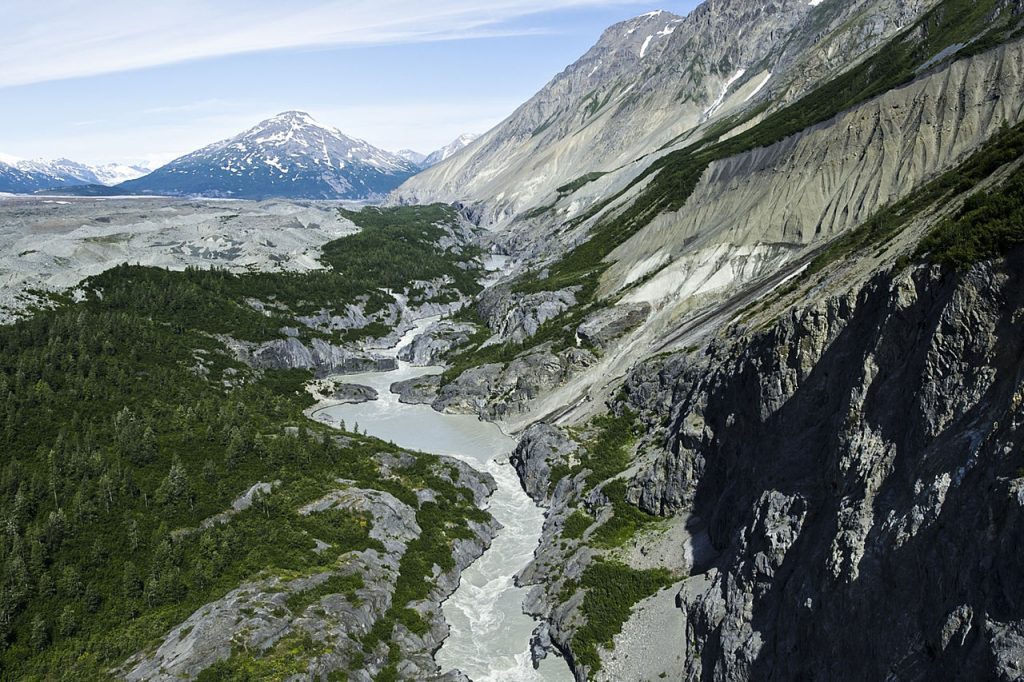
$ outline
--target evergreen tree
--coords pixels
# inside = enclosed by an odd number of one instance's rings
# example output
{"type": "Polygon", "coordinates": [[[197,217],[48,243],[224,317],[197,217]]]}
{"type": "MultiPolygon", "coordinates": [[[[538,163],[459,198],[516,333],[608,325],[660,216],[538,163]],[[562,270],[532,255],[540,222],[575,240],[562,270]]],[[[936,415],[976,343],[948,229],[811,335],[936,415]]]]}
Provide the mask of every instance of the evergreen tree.
{"type": "Polygon", "coordinates": [[[156,499],[158,503],[180,512],[187,508],[191,509],[194,502],[194,492],[186,470],[180,459],[176,456],[172,462],[169,473],[160,484],[156,493],[156,499]]]}

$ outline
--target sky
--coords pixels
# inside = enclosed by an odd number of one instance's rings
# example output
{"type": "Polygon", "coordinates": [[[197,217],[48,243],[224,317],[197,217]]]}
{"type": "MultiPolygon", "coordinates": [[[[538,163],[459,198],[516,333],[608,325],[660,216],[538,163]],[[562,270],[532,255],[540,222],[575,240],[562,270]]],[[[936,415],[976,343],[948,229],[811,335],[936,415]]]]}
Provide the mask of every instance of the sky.
{"type": "Polygon", "coordinates": [[[5,42],[0,42],[0,153],[22,158],[66,158],[89,163],[141,163],[153,167],[201,147],[232,136],[283,110],[304,110],[320,121],[387,150],[412,149],[428,154],[464,133],[483,133],[501,121],[595,43],[607,26],[657,8],[686,15],[697,0],[430,0],[172,0],[46,0],[3,0],[5,42]]]}

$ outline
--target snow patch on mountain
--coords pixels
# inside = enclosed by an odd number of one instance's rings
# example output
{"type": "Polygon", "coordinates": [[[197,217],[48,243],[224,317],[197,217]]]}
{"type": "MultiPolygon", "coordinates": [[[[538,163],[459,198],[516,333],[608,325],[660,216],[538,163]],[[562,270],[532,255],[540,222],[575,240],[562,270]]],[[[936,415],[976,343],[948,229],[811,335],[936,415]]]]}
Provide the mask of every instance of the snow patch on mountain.
{"type": "Polygon", "coordinates": [[[422,165],[425,167],[433,166],[447,160],[467,147],[477,140],[481,136],[477,134],[463,134],[451,143],[432,153],[425,158],[422,165]]]}

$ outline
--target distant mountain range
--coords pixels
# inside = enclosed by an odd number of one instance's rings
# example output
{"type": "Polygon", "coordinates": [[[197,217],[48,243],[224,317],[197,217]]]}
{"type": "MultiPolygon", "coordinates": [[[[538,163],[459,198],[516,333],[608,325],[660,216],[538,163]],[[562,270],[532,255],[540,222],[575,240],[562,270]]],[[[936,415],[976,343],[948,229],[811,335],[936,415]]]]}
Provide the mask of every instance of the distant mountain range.
{"type": "Polygon", "coordinates": [[[92,165],[77,162],[62,158],[54,161],[24,160],[5,155],[0,155],[0,192],[13,192],[22,193],[43,190],[92,185],[110,187],[145,175],[152,170],[143,167],[118,164],[92,165]]]}
{"type": "Polygon", "coordinates": [[[0,155],[0,192],[30,193],[57,192],[87,196],[129,194],[218,197],[259,200],[269,198],[363,200],[381,198],[417,173],[451,157],[478,137],[464,134],[452,143],[428,155],[409,150],[393,154],[319,123],[305,112],[290,111],[275,116],[234,137],[210,145],[152,171],[140,167],[113,165],[91,166],[63,159],[52,162],[26,161],[0,155]]]}

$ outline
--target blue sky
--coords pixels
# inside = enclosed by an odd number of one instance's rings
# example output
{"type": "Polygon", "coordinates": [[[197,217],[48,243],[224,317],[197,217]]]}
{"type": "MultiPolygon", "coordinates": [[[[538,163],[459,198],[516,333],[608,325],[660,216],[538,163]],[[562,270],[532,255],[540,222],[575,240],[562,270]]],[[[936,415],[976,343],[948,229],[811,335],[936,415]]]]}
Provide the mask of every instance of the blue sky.
{"type": "Polygon", "coordinates": [[[306,110],[319,120],[386,149],[412,148],[427,153],[465,132],[483,132],[499,122],[561,70],[585,52],[609,25],[656,8],[684,14],[698,4],[696,0],[569,0],[561,3],[532,0],[348,0],[337,2],[318,0],[183,0],[143,3],[134,0],[4,0],[5,41],[0,48],[0,152],[24,158],[66,158],[95,163],[108,161],[162,163],[204,145],[231,136],[272,115],[290,109],[306,110]]]}

